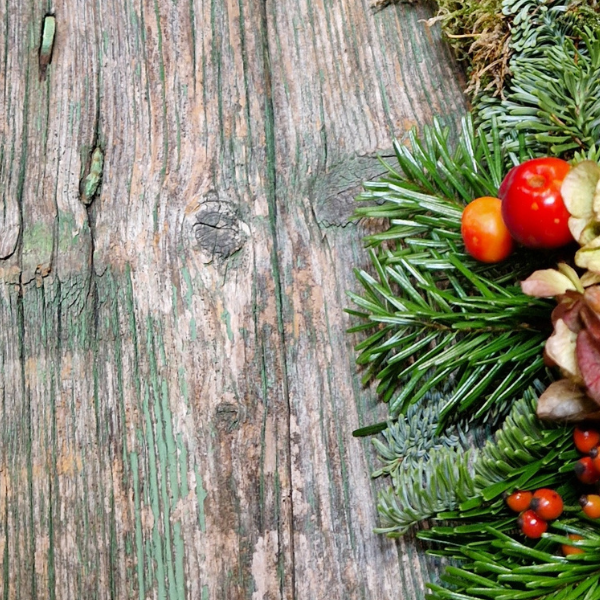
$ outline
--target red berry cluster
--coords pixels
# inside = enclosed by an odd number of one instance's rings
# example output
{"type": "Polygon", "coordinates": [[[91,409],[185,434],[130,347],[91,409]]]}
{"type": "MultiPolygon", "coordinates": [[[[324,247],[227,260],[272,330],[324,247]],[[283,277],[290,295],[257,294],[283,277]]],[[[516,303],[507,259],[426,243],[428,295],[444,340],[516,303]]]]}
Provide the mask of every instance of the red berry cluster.
{"type": "MultiPolygon", "coordinates": [[[[575,465],[575,473],[579,481],[587,485],[597,484],[600,480],[600,430],[597,426],[586,424],[576,425],[574,432],[574,442],[577,449],[586,456],[582,457],[575,465]]],[[[600,518],[600,495],[596,494],[583,494],[579,501],[582,507],[583,512],[590,518],[596,519],[600,518]]]]}
{"type": "Polygon", "coordinates": [[[520,513],[517,523],[525,536],[535,539],[540,538],[547,529],[548,525],[548,521],[558,518],[563,512],[563,501],[560,495],[556,491],[546,488],[540,488],[534,492],[526,491],[516,491],[506,497],[506,502],[510,509],[520,513]]]}
{"type": "MultiPolygon", "coordinates": [[[[519,513],[518,524],[524,535],[533,539],[540,538],[548,527],[548,522],[559,517],[563,511],[563,501],[561,497],[556,491],[544,487],[534,492],[526,491],[516,491],[506,497],[506,503],[511,510],[519,513]]],[[[600,519],[600,425],[579,424],[574,428],[574,443],[576,447],[584,456],[576,462],[574,470],[579,481],[586,485],[597,485],[596,493],[590,493],[582,495],[579,501],[585,515],[594,519],[600,519]]],[[[564,555],[581,554],[585,550],[566,544],[562,548],[564,555]]],[[[569,539],[580,540],[581,536],[574,534],[568,534],[569,539]]]]}
{"type": "Polygon", "coordinates": [[[577,449],[586,456],[582,457],[575,465],[575,473],[579,481],[587,485],[594,484],[600,481],[600,429],[592,425],[586,425],[582,424],[576,426],[574,430],[574,442],[577,449]]]}

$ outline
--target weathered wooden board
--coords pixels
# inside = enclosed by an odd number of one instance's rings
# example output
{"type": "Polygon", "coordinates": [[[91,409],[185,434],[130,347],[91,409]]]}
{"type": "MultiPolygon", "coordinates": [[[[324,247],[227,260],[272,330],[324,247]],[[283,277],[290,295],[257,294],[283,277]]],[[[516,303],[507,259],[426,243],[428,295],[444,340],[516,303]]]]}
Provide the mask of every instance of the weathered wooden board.
{"type": "Polygon", "coordinates": [[[374,535],[376,483],[369,479],[373,458],[368,441],[352,439],[351,430],[382,415],[373,392],[361,388],[345,312],[347,289],[356,289],[351,267],[367,264],[361,245],[362,225],[348,222],[360,181],[382,172],[374,156],[411,128],[441,114],[452,124],[465,109],[458,70],[437,32],[422,23],[432,14],[432,5],[394,5],[374,14],[365,0],[1,0],[0,5],[0,341],[0,592],[5,599],[284,599],[417,598],[436,567],[408,541],[396,543],[374,535]],[[80,190],[96,146],[104,152],[103,176],[96,196],[88,206],[80,190]],[[39,56],[44,16],[57,18],[52,55],[39,56]]]}

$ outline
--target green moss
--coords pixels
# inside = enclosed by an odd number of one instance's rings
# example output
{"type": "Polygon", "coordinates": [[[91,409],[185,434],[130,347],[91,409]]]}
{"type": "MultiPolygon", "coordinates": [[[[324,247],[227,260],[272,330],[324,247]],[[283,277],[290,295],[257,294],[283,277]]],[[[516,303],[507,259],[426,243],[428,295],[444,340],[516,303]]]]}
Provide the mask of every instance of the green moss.
{"type": "Polygon", "coordinates": [[[510,55],[508,44],[510,34],[508,18],[502,13],[502,0],[438,0],[438,15],[429,22],[440,22],[444,33],[460,60],[466,63],[470,82],[468,90],[476,93],[483,88],[499,93],[508,72],[508,62],[510,55]]]}
{"type": "Polygon", "coordinates": [[[568,13],[571,17],[577,26],[583,28],[600,29],[600,3],[596,0],[574,0],[574,1],[569,8],[568,13]]]}

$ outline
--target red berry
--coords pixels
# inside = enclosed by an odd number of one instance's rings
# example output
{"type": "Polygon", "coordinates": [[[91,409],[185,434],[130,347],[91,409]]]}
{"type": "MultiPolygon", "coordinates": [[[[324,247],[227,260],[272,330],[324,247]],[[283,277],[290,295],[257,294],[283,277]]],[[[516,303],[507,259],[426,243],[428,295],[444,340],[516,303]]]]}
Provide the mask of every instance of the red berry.
{"type": "Polygon", "coordinates": [[[578,461],[575,465],[574,470],[577,477],[583,484],[592,484],[598,482],[600,479],[600,472],[595,467],[592,458],[589,456],[585,456],[578,461]]]}
{"type": "Polygon", "coordinates": [[[600,431],[595,427],[590,425],[580,424],[575,427],[574,432],[574,442],[577,449],[581,452],[585,454],[589,453],[592,449],[600,443],[600,431]]]}
{"type": "Polygon", "coordinates": [[[541,488],[534,492],[530,507],[541,518],[545,520],[552,520],[557,518],[563,513],[563,501],[561,497],[556,491],[545,488],[541,488]]]}
{"type": "Polygon", "coordinates": [[[590,450],[589,455],[592,459],[592,463],[595,469],[599,472],[600,472],[600,446],[595,446],[590,450]]]}
{"type": "Polygon", "coordinates": [[[583,512],[589,517],[593,519],[596,519],[600,518],[600,495],[591,494],[581,496],[579,503],[581,504],[583,512]]]}
{"type": "Polygon", "coordinates": [[[540,538],[547,529],[547,522],[539,517],[533,510],[527,510],[521,514],[517,522],[524,535],[530,538],[535,539],[540,538]]]}
{"type": "MultiPolygon", "coordinates": [[[[565,556],[586,553],[582,548],[580,548],[566,544],[562,544],[562,551],[565,556]]],[[[568,534],[568,538],[572,540],[580,540],[585,539],[581,536],[576,534],[568,534]]]]}
{"type": "Polygon", "coordinates": [[[527,510],[530,506],[531,501],[533,496],[532,492],[528,491],[516,491],[506,497],[506,502],[509,508],[515,512],[519,513],[527,510]]]}

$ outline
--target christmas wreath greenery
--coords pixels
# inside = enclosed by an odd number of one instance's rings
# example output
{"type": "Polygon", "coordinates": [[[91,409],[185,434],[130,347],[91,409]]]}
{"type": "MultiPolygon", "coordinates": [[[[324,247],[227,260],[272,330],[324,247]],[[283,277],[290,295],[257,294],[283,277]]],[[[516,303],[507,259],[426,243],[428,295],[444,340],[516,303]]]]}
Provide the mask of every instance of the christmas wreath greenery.
{"type": "Polygon", "coordinates": [[[379,495],[380,533],[398,537],[425,519],[429,525],[416,533],[428,542],[431,553],[449,558],[441,581],[429,584],[429,600],[600,599],[600,520],[589,516],[577,501],[583,493],[599,494],[594,478],[585,478],[582,455],[573,442],[574,425],[561,419],[540,419],[538,401],[555,383],[594,397],[594,384],[561,380],[558,371],[550,368],[545,343],[565,311],[596,336],[589,314],[599,316],[576,269],[594,260],[600,228],[591,207],[577,216],[586,230],[586,263],[574,261],[573,245],[543,252],[521,248],[499,264],[480,263],[466,252],[460,230],[463,208],[478,196],[495,197],[510,168],[535,157],[560,157],[579,169],[577,181],[591,179],[594,188],[600,176],[594,169],[600,160],[600,7],[595,0],[440,0],[437,20],[467,67],[473,109],[455,135],[438,120],[394,145],[395,163],[385,163],[386,176],[365,184],[356,218],[385,219],[386,229],[365,238],[373,266],[355,272],[362,292],[350,294],[355,333],[360,332],[357,361],[363,370],[365,383],[373,381],[390,414],[386,422],[360,428],[354,435],[372,437],[381,465],[373,476],[389,478],[389,487],[379,495]],[[541,536],[524,536],[505,498],[516,490],[555,490],[565,503],[562,513],[541,536]],[[539,293],[540,280],[562,281],[561,293],[539,293]],[[561,271],[549,271],[562,262],[561,271]]]}

